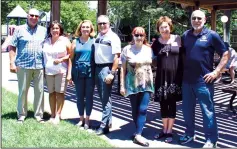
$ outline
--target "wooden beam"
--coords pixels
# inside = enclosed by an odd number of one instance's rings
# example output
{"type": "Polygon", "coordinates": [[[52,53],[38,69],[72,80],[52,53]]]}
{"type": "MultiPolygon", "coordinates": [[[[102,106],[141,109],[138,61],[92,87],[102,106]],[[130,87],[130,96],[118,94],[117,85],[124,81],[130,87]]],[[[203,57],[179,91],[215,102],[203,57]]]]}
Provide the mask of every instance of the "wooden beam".
{"type": "Polygon", "coordinates": [[[216,31],[216,9],[212,9],[211,14],[211,29],[215,31],[216,31]]]}
{"type": "Polygon", "coordinates": [[[236,9],[237,11],[237,5],[215,5],[216,9],[219,10],[232,10],[236,9]]]}
{"type": "Polygon", "coordinates": [[[106,15],[107,13],[107,0],[98,0],[98,12],[97,16],[102,15],[106,15]]]}
{"type": "Polygon", "coordinates": [[[60,22],[60,1],[56,0],[51,0],[51,9],[50,22],[51,22],[55,20],[58,20],[56,21],[60,22]]]}
{"type": "Polygon", "coordinates": [[[204,5],[202,6],[207,5],[211,6],[216,5],[229,5],[227,4],[237,5],[237,1],[235,0],[198,0],[200,1],[200,5],[204,5]]]}

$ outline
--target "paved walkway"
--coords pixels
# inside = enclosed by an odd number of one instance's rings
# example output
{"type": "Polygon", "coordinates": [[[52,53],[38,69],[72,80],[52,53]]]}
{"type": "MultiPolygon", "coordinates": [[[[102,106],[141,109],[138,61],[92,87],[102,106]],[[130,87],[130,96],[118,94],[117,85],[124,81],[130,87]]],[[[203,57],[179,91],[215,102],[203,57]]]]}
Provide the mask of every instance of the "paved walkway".
{"type": "MultiPolygon", "coordinates": [[[[164,148],[181,147],[192,147],[198,148],[202,147],[205,141],[204,136],[202,125],[202,117],[199,105],[197,105],[196,110],[196,130],[197,138],[194,143],[190,143],[184,146],[179,145],[177,141],[179,136],[184,133],[184,125],[181,106],[181,102],[177,104],[177,115],[176,122],[174,126],[174,133],[175,135],[173,143],[169,144],[164,142],[164,140],[159,141],[152,138],[156,133],[162,129],[162,123],[160,117],[160,109],[159,104],[154,102],[150,102],[148,111],[147,122],[145,126],[143,135],[148,139],[151,147],[160,147],[164,148]]],[[[111,133],[101,136],[112,144],[118,147],[140,147],[132,142],[130,137],[135,130],[132,120],[130,103],[128,99],[120,96],[117,93],[117,91],[116,80],[113,89],[113,94],[112,98],[113,104],[113,128],[111,129],[111,133]]],[[[237,117],[228,111],[228,101],[231,96],[230,94],[221,92],[221,90],[217,88],[215,91],[215,98],[216,106],[215,104],[218,126],[220,135],[219,142],[218,146],[226,148],[229,147],[237,147],[237,142],[233,140],[237,140],[237,117]]],[[[76,99],[75,90],[73,86],[68,86],[65,104],[63,108],[62,115],[62,119],[66,120],[74,125],[79,121],[79,117],[76,105],[76,99]]],[[[8,53],[2,53],[2,86],[8,90],[18,94],[18,91],[16,74],[9,72],[9,59],[8,53]]],[[[95,126],[98,124],[101,119],[101,104],[98,95],[97,90],[95,90],[94,98],[94,102],[93,109],[91,117],[91,124],[95,126]]],[[[48,98],[47,88],[45,86],[45,110],[50,113],[48,98]]],[[[33,99],[34,92],[32,87],[30,87],[28,98],[31,103],[33,99]]],[[[237,103],[235,99],[234,104],[236,107],[237,103]]],[[[217,87],[221,87],[218,84],[217,87]]]]}

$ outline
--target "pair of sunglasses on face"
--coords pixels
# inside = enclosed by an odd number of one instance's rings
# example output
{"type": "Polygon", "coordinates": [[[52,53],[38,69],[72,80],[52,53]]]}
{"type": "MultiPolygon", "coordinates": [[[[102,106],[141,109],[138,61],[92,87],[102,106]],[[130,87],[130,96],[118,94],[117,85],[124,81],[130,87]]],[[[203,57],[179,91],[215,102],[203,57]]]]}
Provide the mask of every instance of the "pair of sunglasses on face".
{"type": "Polygon", "coordinates": [[[134,34],[135,37],[140,37],[138,36],[143,37],[145,36],[142,34],[134,34]]]}
{"type": "Polygon", "coordinates": [[[106,22],[102,22],[98,23],[98,25],[106,25],[108,23],[106,22]]]}
{"type": "Polygon", "coordinates": [[[39,16],[37,15],[30,14],[30,17],[34,18],[32,17],[39,18],[39,16]]]}
{"type": "Polygon", "coordinates": [[[197,19],[199,21],[203,19],[200,17],[192,17],[192,20],[196,20],[197,19]]]}

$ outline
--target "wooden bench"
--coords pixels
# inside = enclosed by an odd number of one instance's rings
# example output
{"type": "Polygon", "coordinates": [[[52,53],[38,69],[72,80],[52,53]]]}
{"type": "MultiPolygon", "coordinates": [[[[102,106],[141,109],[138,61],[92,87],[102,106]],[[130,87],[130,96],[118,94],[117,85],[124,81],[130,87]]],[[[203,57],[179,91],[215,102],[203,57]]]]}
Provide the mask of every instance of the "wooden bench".
{"type": "Polygon", "coordinates": [[[230,88],[225,88],[221,90],[225,93],[229,93],[232,94],[229,104],[230,109],[235,115],[236,113],[235,109],[233,109],[233,102],[237,94],[237,87],[228,87],[230,88]]]}

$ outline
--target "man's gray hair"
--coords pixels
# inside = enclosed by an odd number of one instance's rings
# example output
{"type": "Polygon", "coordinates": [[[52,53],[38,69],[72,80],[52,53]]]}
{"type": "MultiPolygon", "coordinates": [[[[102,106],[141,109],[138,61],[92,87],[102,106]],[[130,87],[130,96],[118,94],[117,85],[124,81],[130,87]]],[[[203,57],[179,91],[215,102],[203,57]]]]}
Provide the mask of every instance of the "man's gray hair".
{"type": "Polygon", "coordinates": [[[100,15],[99,17],[98,15],[97,21],[97,23],[99,19],[101,18],[105,18],[109,21],[107,22],[111,22],[109,20],[109,17],[106,15],[100,15]]]}
{"type": "Polygon", "coordinates": [[[37,9],[33,8],[31,8],[28,13],[29,14],[38,15],[39,17],[39,11],[37,9]]]}

